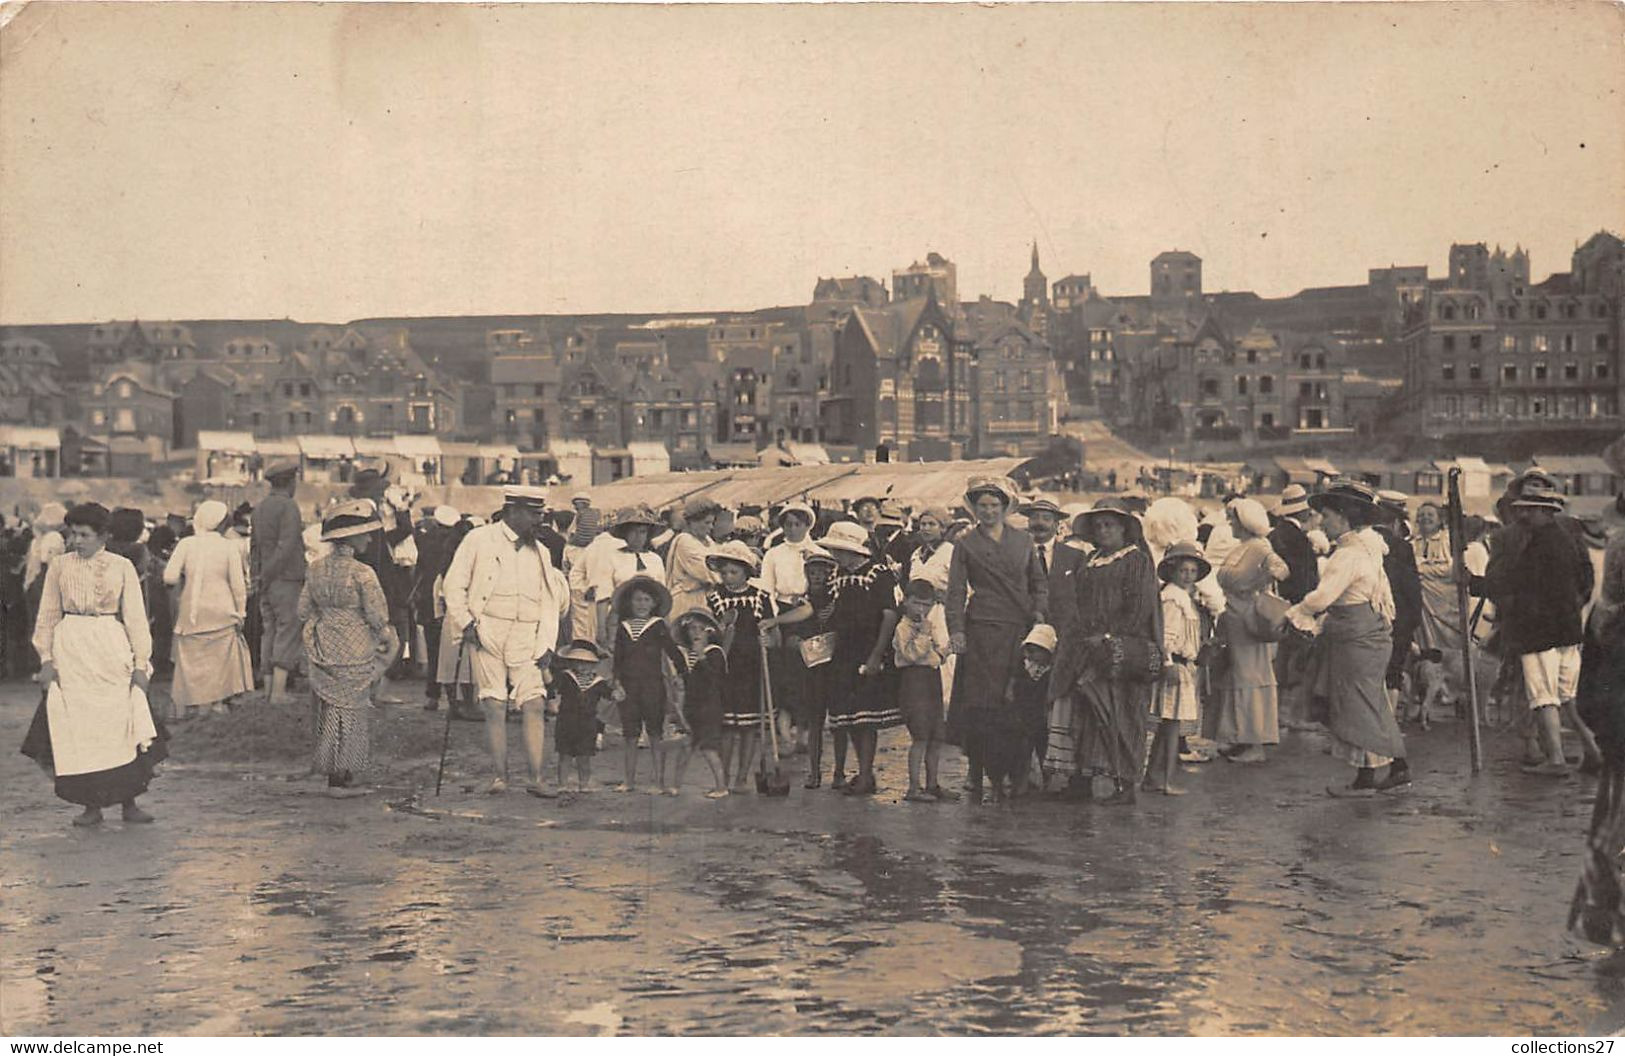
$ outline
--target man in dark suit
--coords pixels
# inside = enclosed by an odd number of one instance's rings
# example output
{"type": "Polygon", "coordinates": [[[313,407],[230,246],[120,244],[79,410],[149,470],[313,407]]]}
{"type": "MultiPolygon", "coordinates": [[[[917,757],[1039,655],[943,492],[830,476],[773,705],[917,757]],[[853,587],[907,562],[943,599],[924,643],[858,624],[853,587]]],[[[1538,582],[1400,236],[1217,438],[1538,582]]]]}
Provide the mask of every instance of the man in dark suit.
{"type": "MultiPolygon", "coordinates": [[[[1027,531],[1034,541],[1037,559],[1049,578],[1048,622],[1056,630],[1059,642],[1066,642],[1071,623],[1075,621],[1078,610],[1078,581],[1088,556],[1076,548],[1059,544],[1056,537],[1058,528],[1065,515],[1060,506],[1047,496],[1041,496],[1017,508],[1028,521],[1027,531]]],[[[1046,749],[1047,729],[1034,730],[1033,751],[1041,764],[1046,749]]]]}
{"type": "MultiPolygon", "coordinates": [[[[1274,525],[1268,537],[1272,549],[1288,566],[1288,577],[1277,585],[1280,595],[1289,602],[1298,603],[1319,584],[1318,558],[1306,532],[1318,515],[1309,507],[1307,491],[1300,485],[1292,484],[1283,491],[1273,517],[1274,525]]],[[[1276,650],[1275,663],[1281,722],[1290,729],[1309,727],[1308,675],[1313,643],[1297,636],[1288,636],[1276,650]]]]}

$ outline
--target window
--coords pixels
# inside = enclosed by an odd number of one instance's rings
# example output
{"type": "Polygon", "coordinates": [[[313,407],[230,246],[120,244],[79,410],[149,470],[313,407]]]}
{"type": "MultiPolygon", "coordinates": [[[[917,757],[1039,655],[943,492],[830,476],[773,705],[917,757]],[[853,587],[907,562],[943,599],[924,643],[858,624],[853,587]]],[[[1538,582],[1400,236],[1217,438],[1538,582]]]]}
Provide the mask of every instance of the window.
{"type": "Polygon", "coordinates": [[[1482,372],[1481,365],[1475,361],[1469,364],[1468,370],[1469,380],[1477,381],[1482,379],[1482,372]]]}
{"type": "Polygon", "coordinates": [[[1607,379],[1610,375],[1610,368],[1608,363],[1600,361],[1594,364],[1593,375],[1595,379],[1602,380],[1607,379]]]}
{"type": "Polygon", "coordinates": [[[1575,351],[1575,336],[1571,333],[1565,333],[1561,339],[1561,348],[1563,352],[1567,353],[1575,351]]]}
{"type": "Polygon", "coordinates": [[[1533,376],[1534,380],[1539,381],[1547,380],[1548,374],[1548,369],[1547,364],[1543,361],[1536,361],[1533,366],[1533,376]]]}
{"type": "Polygon", "coordinates": [[[1608,307],[1606,303],[1600,301],[1594,306],[1593,313],[1596,318],[1606,318],[1608,314],[1608,307]]]}
{"type": "Polygon", "coordinates": [[[1544,398],[1536,396],[1532,398],[1530,404],[1530,412],[1532,416],[1540,417],[1545,415],[1546,404],[1544,398]]]}
{"type": "Polygon", "coordinates": [[[1502,368],[1501,377],[1503,382],[1516,382],[1518,379],[1518,367],[1514,364],[1504,364],[1502,368]]]}
{"type": "Polygon", "coordinates": [[[1517,338],[1511,334],[1507,334],[1502,336],[1502,348],[1503,352],[1512,353],[1517,351],[1517,338]]]}
{"type": "Polygon", "coordinates": [[[1564,364],[1564,379],[1571,381],[1578,380],[1580,375],[1578,363],[1570,361],[1564,364]]]}
{"type": "Polygon", "coordinates": [[[121,381],[117,388],[118,395],[120,399],[128,399],[132,397],[133,393],[133,387],[131,383],[127,381],[121,381]]]}
{"type": "Polygon", "coordinates": [[[1447,363],[1442,365],[1441,370],[1442,380],[1447,381],[1452,381],[1456,380],[1456,367],[1454,363],[1447,363]]]}
{"type": "Polygon", "coordinates": [[[1456,311],[1454,306],[1447,303],[1442,306],[1440,310],[1441,318],[1448,321],[1454,320],[1456,316],[1456,311]]]}
{"type": "Polygon", "coordinates": [[[1299,397],[1303,399],[1311,398],[1313,387],[1309,381],[1304,381],[1299,383],[1299,397]]]}
{"type": "Polygon", "coordinates": [[[1274,428],[1275,424],[1274,414],[1269,412],[1261,414],[1260,423],[1261,427],[1267,429],[1274,428]]]}
{"type": "Polygon", "coordinates": [[[1255,364],[1257,361],[1257,351],[1254,349],[1247,349],[1246,360],[1248,364],[1255,364]]]}
{"type": "Polygon", "coordinates": [[[1610,335],[1603,333],[1595,334],[1594,343],[1594,349],[1599,352],[1608,351],[1611,344],[1610,335]]]}
{"type": "Polygon", "coordinates": [[[1545,353],[1549,351],[1549,339],[1547,335],[1543,334],[1535,334],[1532,340],[1532,350],[1537,353],[1545,353]]]}
{"type": "Polygon", "coordinates": [[[545,394],[545,387],[544,383],[535,383],[533,386],[533,396],[538,397],[543,397],[545,394]]]}
{"type": "Polygon", "coordinates": [[[92,425],[99,427],[105,425],[106,417],[105,411],[99,409],[92,411],[92,425]]]}
{"type": "Polygon", "coordinates": [[[312,422],[312,412],[307,411],[302,413],[302,424],[307,427],[311,426],[312,422]]]}
{"type": "Polygon", "coordinates": [[[1482,335],[1478,334],[1473,334],[1469,336],[1469,349],[1475,351],[1481,350],[1482,346],[1482,335]]]}
{"type": "Polygon", "coordinates": [[[1248,394],[1248,378],[1245,376],[1237,376],[1236,381],[1236,394],[1239,396],[1244,396],[1248,394]]]}
{"type": "Polygon", "coordinates": [[[1273,377],[1270,375],[1264,375],[1259,378],[1259,385],[1258,390],[1260,394],[1268,395],[1273,393],[1273,377]]]}
{"type": "Polygon", "coordinates": [[[1548,309],[1546,305],[1542,304],[1536,306],[1535,311],[1536,318],[1542,320],[1546,319],[1548,315],[1548,309]]]}
{"type": "Polygon", "coordinates": [[[292,398],[294,391],[294,387],[292,383],[285,383],[283,386],[283,390],[285,398],[292,398]]]}
{"type": "Polygon", "coordinates": [[[1474,302],[1467,305],[1464,310],[1465,319],[1475,320],[1480,318],[1482,311],[1481,304],[1474,302]]]}
{"type": "Polygon", "coordinates": [[[300,383],[299,388],[299,393],[302,398],[309,398],[311,394],[311,387],[309,383],[300,383]]]}
{"type": "MultiPolygon", "coordinates": [[[[1454,352],[1456,349],[1456,344],[1455,335],[1446,334],[1442,336],[1441,346],[1443,351],[1448,352],[1454,352]]],[[[1309,365],[1308,356],[1304,356],[1302,366],[1307,369],[1309,365]]]]}
{"type": "Polygon", "coordinates": [[[1217,378],[1204,378],[1202,382],[1202,391],[1205,396],[1217,396],[1219,393],[1219,384],[1217,378]]]}

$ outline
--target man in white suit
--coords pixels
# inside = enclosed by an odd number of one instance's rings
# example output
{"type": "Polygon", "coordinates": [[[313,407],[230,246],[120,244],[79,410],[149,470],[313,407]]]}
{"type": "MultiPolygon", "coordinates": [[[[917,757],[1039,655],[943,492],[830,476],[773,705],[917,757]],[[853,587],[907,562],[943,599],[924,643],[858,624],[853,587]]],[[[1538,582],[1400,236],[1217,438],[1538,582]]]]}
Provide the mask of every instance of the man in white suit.
{"type": "Polygon", "coordinates": [[[472,671],[482,707],[495,776],[488,792],[497,795],[507,790],[507,738],[505,718],[507,709],[520,711],[525,752],[530,771],[529,794],[552,799],[557,793],[547,785],[543,766],[545,669],[558,643],[570,640],[568,583],[537,538],[545,508],[545,490],[533,487],[505,486],[502,521],[471,530],[461,543],[444,577],[445,631],[473,646],[472,671]]]}

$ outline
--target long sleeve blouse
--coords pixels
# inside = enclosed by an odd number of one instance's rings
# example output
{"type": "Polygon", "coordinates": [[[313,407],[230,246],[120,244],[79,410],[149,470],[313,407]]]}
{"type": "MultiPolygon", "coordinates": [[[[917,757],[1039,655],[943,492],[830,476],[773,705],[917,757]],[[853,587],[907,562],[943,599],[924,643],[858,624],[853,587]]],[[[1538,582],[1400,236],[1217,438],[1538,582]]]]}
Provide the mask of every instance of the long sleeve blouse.
{"type": "Polygon", "coordinates": [[[1354,530],[1341,535],[1321,574],[1320,584],[1304,598],[1293,610],[1308,616],[1316,616],[1334,606],[1370,603],[1390,622],[1394,616],[1394,603],[1382,562],[1385,545],[1379,536],[1368,530],[1354,530]]]}
{"type": "Polygon", "coordinates": [[[179,541],[164,570],[163,581],[168,586],[182,586],[174,630],[181,635],[210,633],[245,621],[247,608],[247,589],[239,547],[234,540],[212,532],[187,537],[179,541]]]}
{"type": "Polygon", "coordinates": [[[123,625],[130,643],[135,670],[150,672],[152,640],[137,572],[129,561],[104,549],[89,558],[70,552],[59,555],[47,566],[38,616],[32,643],[42,663],[54,663],[53,646],[55,629],[66,615],[117,616],[123,625]]]}

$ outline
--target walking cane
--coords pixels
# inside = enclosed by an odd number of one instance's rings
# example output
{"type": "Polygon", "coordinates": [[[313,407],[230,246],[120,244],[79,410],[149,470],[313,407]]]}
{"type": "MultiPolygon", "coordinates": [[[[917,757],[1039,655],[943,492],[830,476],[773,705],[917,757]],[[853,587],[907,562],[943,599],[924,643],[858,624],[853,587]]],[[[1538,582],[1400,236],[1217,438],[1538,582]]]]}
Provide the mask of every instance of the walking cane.
{"type": "Polygon", "coordinates": [[[1460,467],[1451,467],[1448,478],[1448,514],[1458,606],[1459,627],[1462,639],[1461,647],[1469,706],[1471,771],[1476,774],[1483,768],[1480,726],[1480,707],[1472,654],[1473,628],[1477,614],[1469,617],[1469,593],[1465,567],[1465,547],[1464,518],[1460,490],[1460,467]]]}
{"type": "Polygon", "coordinates": [[[460,679],[466,643],[459,643],[457,659],[454,665],[454,675],[451,685],[452,694],[447,703],[447,710],[437,776],[435,794],[437,798],[441,793],[444,772],[448,756],[452,717],[457,705],[457,695],[459,691],[460,679]]]}

